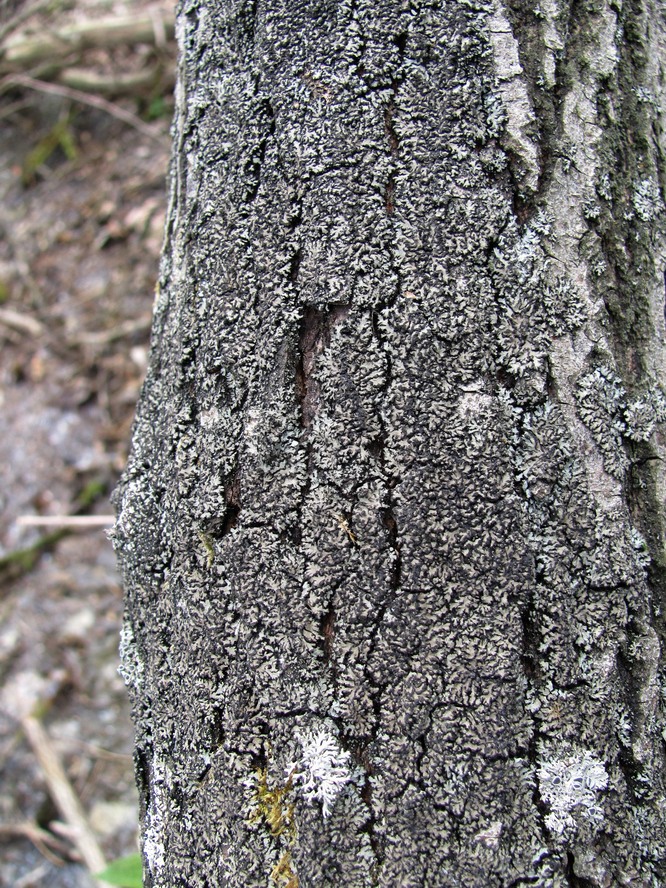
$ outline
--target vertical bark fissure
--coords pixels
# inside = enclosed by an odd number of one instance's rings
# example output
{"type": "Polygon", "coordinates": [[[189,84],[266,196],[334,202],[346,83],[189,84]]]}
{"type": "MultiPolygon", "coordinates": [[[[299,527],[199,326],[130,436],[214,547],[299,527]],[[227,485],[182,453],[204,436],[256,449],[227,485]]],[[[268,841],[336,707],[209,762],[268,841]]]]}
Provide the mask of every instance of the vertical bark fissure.
{"type": "Polygon", "coordinates": [[[239,470],[234,470],[225,484],[224,492],[225,508],[223,515],[218,518],[207,521],[202,529],[213,537],[220,539],[230,533],[238,524],[241,511],[241,482],[239,470]]]}
{"type": "Polygon", "coordinates": [[[572,888],[595,888],[595,883],[583,877],[578,876],[575,871],[575,864],[576,860],[574,852],[567,851],[566,858],[567,859],[566,872],[567,884],[572,888]]]}
{"type": "MultiPolygon", "coordinates": [[[[362,795],[368,811],[367,830],[376,862],[372,885],[378,884],[385,858],[384,841],[377,835],[378,817],[373,799],[371,778],[374,772],[371,751],[376,742],[382,719],[382,699],[385,689],[381,682],[376,682],[370,668],[376,650],[378,637],[388,609],[400,591],[402,559],[398,525],[392,502],[392,491],[400,481],[388,472],[386,461],[386,451],[388,436],[385,419],[381,411],[386,407],[380,407],[378,418],[380,430],[379,437],[372,444],[371,451],[380,465],[385,485],[386,506],[382,511],[381,519],[393,559],[388,589],[378,604],[370,635],[364,671],[365,679],[368,684],[373,708],[373,728],[357,759],[366,772],[362,795]]],[[[394,74],[391,83],[392,94],[384,109],[384,134],[392,161],[385,187],[384,203],[387,216],[393,217],[399,197],[396,188],[400,149],[400,139],[395,123],[399,88],[404,79],[403,75],[394,74]]],[[[399,264],[396,260],[394,247],[389,245],[391,267],[396,276],[396,288],[391,298],[371,311],[372,332],[384,354],[386,370],[383,392],[383,405],[388,405],[393,382],[391,350],[382,329],[380,314],[393,307],[402,294],[402,278],[399,264]]],[[[392,39],[399,52],[399,66],[403,65],[409,35],[405,30],[392,39]]]]}
{"type": "Polygon", "coordinates": [[[343,322],[350,310],[349,304],[332,304],[323,309],[308,305],[304,306],[300,327],[296,371],[296,395],[299,406],[301,427],[304,431],[309,429],[319,408],[320,393],[315,371],[317,358],[330,344],[331,331],[335,325],[343,322]]]}
{"type": "Polygon", "coordinates": [[[509,0],[503,5],[515,39],[528,93],[535,113],[534,123],[539,151],[539,174],[536,189],[532,192],[522,191],[514,177],[514,211],[520,222],[528,222],[543,204],[553,179],[557,161],[574,147],[562,144],[564,99],[571,85],[580,78],[575,66],[585,44],[585,28],[589,13],[580,0],[570,0],[565,16],[561,14],[556,22],[548,21],[548,27],[558,30],[563,47],[555,54],[551,72],[544,72],[544,60],[551,49],[545,41],[546,24],[541,10],[527,8],[517,0],[509,0]]]}
{"type": "MultiPolygon", "coordinates": [[[[663,256],[663,210],[637,210],[637,188],[649,181],[653,162],[658,181],[665,160],[656,137],[649,143],[659,114],[650,100],[644,48],[649,40],[650,20],[642,3],[629,3],[622,7],[620,18],[623,39],[618,41],[618,74],[615,82],[608,84],[608,95],[600,101],[600,115],[604,117],[605,137],[602,149],[609,182],[608,189],[599,195],[602,209],[594,227],[611,281],[606,287],[603,279],[597,282],[597,288],[604,300],[615,335],[612,340],[614,356],[630,398],[650,396],[645,390],[646,379],[653,387],[659,382],[653,376],[660,357],[655,354],[653,325],[662,323],[658,311],[651,314],[648,294],[652,279],[661,276],[655,248],[660,242],[663,256]]],[[[665,454],[652,435],[649,441],[624,441],[628,447],[629,467],[625,483],[632,520],[645,538],[652,560],[648,570],[655,601],[651,620],[666,645],[666,626],[662,615],[666,609],[666,563],[662,541],[666,537],[656,478],[665,454]]]]}
{"type": "MultiPolygon", "coordinates": [[[[385,108],[384,115],[384,125],[386,137],[388,141],[391,156],[395,158],[398,154],[399,142],[399,138],[396,132],[393,119],[395,112],[395,97],[398,87],[398,83],[394,80],[392,84],[393,96],[388,102],[385,108]]],[[[396,193],[395,195],[396,185],[395,171],[391,171],[386,182],[384,199],[386,212],[389,216],[393,214],[395,207],[396,193]]]]}
{"type": "MultiPolygon", "coordinates": [[[[273,138],[275,133],[275,116],[270,99],[264,98],[260,106],[260,112],[265,119],[263,123],[264,134],[259,139],[246,162],[244,172],[247,183],[246,187],[245,202],[249,204],[254,202],[258,194],[261,182],[261,172],[265,161],[266,151],[269,140],[273,138]]],[[[259,78],[257,77],[255,84],[255,93],[259,91],[259,78]]]]}

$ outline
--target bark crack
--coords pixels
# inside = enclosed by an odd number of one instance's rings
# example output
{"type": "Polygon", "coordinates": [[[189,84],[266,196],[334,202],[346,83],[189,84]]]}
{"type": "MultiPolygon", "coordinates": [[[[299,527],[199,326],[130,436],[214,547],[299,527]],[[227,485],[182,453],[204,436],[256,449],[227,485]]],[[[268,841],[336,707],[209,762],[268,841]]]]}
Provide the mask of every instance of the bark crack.
{"type": "Polygon", "coordinates": [[[301,425],[304,430],[310,427],[319,407],[320,390],[314,374],[317,357],[330,345],[331,329],[346,318],[350,309],[349,304],[330,304],[323,310],[311,305],[304,306],[299,333],[298,354],[296,370],[296,395],[300,410],[301,425]]]}
{"type": "Polygon", "coordinates": [[[228,534],[237,526],[242,507],[240,474],[237,468],[229,476],[225,484],[224,493],[225,510],[221,516],[217,516],[202,522],[201,529],[204,533],[215,539],[220,539],[228,534]]]}
{"type": "Polygon", "coordinates": [[[534,125],[538,154],[538,176],[534,191],[526,191],[520,188],[519,178],[515,174],[521,160],[508,150],[513,191],[514,213],[519,222],[525,223],[536,213],[551,184],[558,158],[568,149],[562,143],[564,101],[571,84],[580,80],[578,72],[573,69],[574,61],[579,55],[585,29],[580,23],[585,14],[578,0],[572,0],[557,25],[558,37],[562,40],[563,48],[555,53],[547,44],[546,29],[555,27],[552,22],[546,21],[533,10],[527,8],[518,0],[510,0],[503,7],[515,41],[527,91],[534,113],[534,125]],[[546,70],[546,60],[553,55],[551,72],[546,70]]]}
{"type": "Polygon", "coordinates": [[[326,661],[330,666],[333,673],[335,673],[335,665],[333,661],[333,645],[335,630],[335,624],[336,614],[332,598],[327,609],[320,619],[320,633],[322,638],[324,655],[326,661]]]}
{"type": "Polygon", "coordinates": [[[577,875],[575,871],[575,854],[571,851],[567,851],[567,860],[565,872],[567,883],[572,888],[595,888],[595,883],[583,877],[577,875]]]}
{"type": "Polygon", "coordinates": [[[265,133],[252,149],[249,157],[245,164],[244,173],[247,182],[245,198],[245,203],[251,203],[256,199],[261,182],[261,173],[265,158],[268,141],[275,135],[275,117],[271,102],[268,98],[264,98],[259,107],[257,114],[265,118],[263,122],[265,133]]]}

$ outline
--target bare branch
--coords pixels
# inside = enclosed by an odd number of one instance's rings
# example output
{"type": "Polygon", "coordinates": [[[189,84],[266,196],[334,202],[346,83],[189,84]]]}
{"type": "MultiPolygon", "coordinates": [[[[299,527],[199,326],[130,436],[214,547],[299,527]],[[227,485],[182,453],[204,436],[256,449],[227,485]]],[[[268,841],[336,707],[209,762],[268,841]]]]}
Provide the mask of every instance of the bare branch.
{"type": "Polygon", "coordinates": [[[21,74],[11,74],[0,80],[0,93],[14,86],[20,86],[50,95],[56,95],[100,110],[120,120],[135,129],[142,134],[163,145],[165,144],[165,138],[134,114],[102,98],[59,84],[50,83],[21,74]]]}

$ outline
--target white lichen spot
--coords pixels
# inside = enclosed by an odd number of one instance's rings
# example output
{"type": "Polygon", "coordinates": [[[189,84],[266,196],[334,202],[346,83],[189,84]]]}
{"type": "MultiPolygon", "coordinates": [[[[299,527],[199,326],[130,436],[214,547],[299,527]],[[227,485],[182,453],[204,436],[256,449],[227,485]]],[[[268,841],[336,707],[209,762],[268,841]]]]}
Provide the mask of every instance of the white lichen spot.
{"type": "Polygon", "coordinates": [[[649,105],[656,108],[658,107],[658,102],[653,93],[644,86],[638,86],[632,90],[636,97],[639,104],[649,105]]]}
{"type": "Polygon", "coordinates": [[[637,563],[641,568],[647,568],[650,564],[652,559],[650,553],[646,540],[636,528],[632,527],[629,531],[629,542],[634,552],[637,563]]]}
{"type": "Polygon", "coordinates": [[[610,203],[612,200],[612,183],[608,171],[600,175],[597,185],[597,193],[606,201],[610,203]]]}
{"type": "Polygon", "coordinates": [[[476,380],[462,387],[462,393],[458,401],[457,410],[461,418],[464,419],[487,411],[491,408],[493,401],[492,397],[483,391],[483,380],[476,380]]]}
{"type": "Polygon", "coordinates": [[[590,200],[583,208],[583,217],[589,221],[595,221],[599,219],[601,214],[601,208],[596,201],[590,200]]]}
{"type": "Polygon", "coordinates": [[[170,775],[165,763],[155,754],[152,761],[151,800],[146,815],[143,843],[143,851],[151,873],[154,875],[165,866],[164,824],[163,813],[168,805],[168,783],[170,775]]]}
{"type": "Polygon", "coordinates": [[[603,762],[586,751],[583,755],[572,754],[563,758],[544,762],[538,770],[539,789],[542,799],[550,806],[550,812],[546,818],[546,824],[553,833],[562,834],[567,828],[576,828],[576,822],[573,816],[573,811],[593,822],[600,822],[603,818],[602,808],[597,804],[597,794],[606,788],[608,783],[608,776],[603,762]]]}
{"type": "Polygon", "coordinates": [[[644,179],[637,187],[633,197],[633,205],[636,212],[640,219],[645,222],[649,222],[657,216],[661,208],[661,200],[659,188],[656,182],[650,179],[644,179]]]}
{"type": "Polygon", "coordinates": [[[587,427],[596,441],[603,456],[604,468],[612,477],[621,478],[627,466],[627,458],[622,445],[622,437],[626,432],[626,425],[623,413],[626,407],[626,393],[622,381],[611,367],[600,366],[578,380],[576,394],[580,418],[587,427]]]}
{"type": "Polygon", "coordinates": [[[626,436],[635,441],[647,441],[651,436],[656,424],[663,422],[666,418],[666,400],[662,392],[655,390],[649,390],[626,405],[624,412],[624,418],[626,426],[626,436]]]}
{"type": "Polygon", "coordinates": [[[127,687],[136,688],[140,687],[143,679],[144,665],[140,659],[138,653],[132,625],[128,620],[124,620],[120,633],[119,653],[120,663],[118,668],[118,672],[122,678],[127,687]]]}
{"type": "Polygon", "coordinates": [[[618,712],[616,719],[616,734],[621,745],[628,748],[631,744],[632,734],[633,729],[631,719],[629,714],[622,706],[618,712]]]}
{"type": "Polygon", "coordinates": [[[333,736],[325,729],[296,734],[302,748],[302,757],[287,769],[288,774],[293,775],[293,784],[299,788],[308,803],[321,802],[323,817],[327,818],[338,795],[351,778],[350,761],[350,753],[341,749],[333,736]]]}
{"type": "Polygon", "coordinates": [[[137,479],[129,482],[124,489],[120,506],[115,524],[113,530],[109,535],[114,543],[114,545],[119,532],[124,536],[128,535],[131,528],[131,523],[135,513],[135,509],[134,502],[140,499],[141,491],[141,482],[137,479]]]}
{"type": "Polygon", "coordinates": [[[146,829],[143,848],[151,873],[154,873],[159,870],[164,866],[164,844],[156,829],[155,825],[152,824],[146,829]]]}
{"type": "Polygon", "coordinates": [[[506,125],[507,115],[501,100],[497,95],[490,93],[484,97],[484,104],[486,112],[486,122],[489,138],[499,138],[506,125]]]}

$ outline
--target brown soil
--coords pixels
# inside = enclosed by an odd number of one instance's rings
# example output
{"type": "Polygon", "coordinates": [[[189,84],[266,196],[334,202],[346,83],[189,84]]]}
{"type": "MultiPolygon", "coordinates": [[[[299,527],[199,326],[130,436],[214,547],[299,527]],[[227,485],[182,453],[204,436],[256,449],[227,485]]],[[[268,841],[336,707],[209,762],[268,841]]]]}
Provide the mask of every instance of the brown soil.
{"type": "MultiPolygon", "coordinates": [[[[0,93],[0,582],[0,886],[90,886],[92,882],[57,811],[36,758],[20,727],[21,715],[38,713],[108,859],[136,850],[138,812],[131,757],[132,730],[124,686],[117,673],[122,597],[113,552],[102,527],[56,535],[53,528],[22,526],[20,516],[110,515],[109,497],[125,461],[133,412],[146,362],[150,319],[165,210],[165,180],[169,151],[169,96],[115,97],[110,100],[146,121],[146,108],[163,112],[151,123],[152,137],[104,113],[63,98],[14,88],[0,93]],[[66,133],[37,165],[34,149],[47,145],[54,131],[66,133]],[[48,848],[26,835],[35,826],[59,840],[48,848]]],[[[101,70],[144,64],[147,48],[126,48],[94,54],[101,70]]],[[[91,15],[91,4],[70,6],[64,16],[91,15]]],[[[106,3],[104,16],[123,6],[106,3]]]]}

